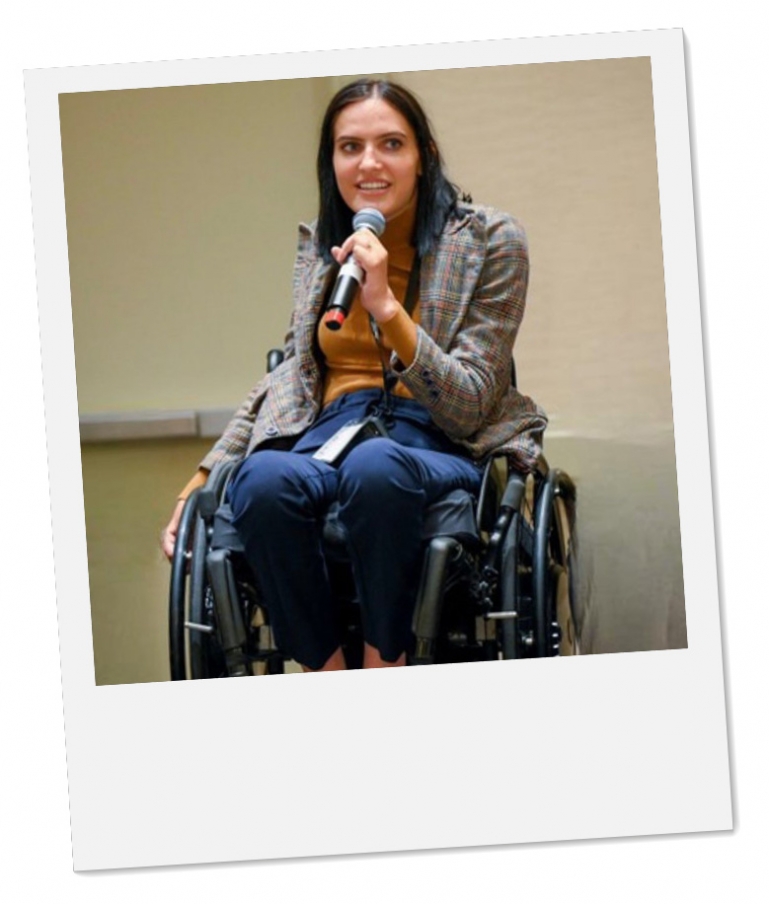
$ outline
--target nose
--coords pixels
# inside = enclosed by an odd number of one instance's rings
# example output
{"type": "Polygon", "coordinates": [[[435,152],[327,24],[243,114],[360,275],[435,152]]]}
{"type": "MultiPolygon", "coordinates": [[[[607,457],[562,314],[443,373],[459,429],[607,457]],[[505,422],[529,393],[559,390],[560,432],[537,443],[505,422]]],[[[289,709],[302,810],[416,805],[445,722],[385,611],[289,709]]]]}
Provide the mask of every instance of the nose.
{"type": "Polygon", "coordinates": [[[365,170],[376,169],[380,165],[376,149],[373,145],[366,145],[365,144],[360,162],[361,169],[365,170]]]}

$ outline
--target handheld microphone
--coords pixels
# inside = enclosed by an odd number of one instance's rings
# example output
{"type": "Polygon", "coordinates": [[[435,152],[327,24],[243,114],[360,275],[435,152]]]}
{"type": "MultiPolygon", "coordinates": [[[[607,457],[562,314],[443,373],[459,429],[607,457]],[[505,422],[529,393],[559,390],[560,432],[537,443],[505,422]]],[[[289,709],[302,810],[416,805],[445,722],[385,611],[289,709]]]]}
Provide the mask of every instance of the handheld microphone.
{"type": "MultiPolygon", "coordinates": [[[[362,280],[364,272],[355,260],[351,253],[342,265],[332,292],[324,319],[326,327],[335,331],[340,329],[349,313],[351,306],[362,280]]],[[[365,228],[370,230],[378,237],[384,233],[386,223],[385,218],[379,210],[372,208],[365,208],[354,215],[352,223],[355,231],[365,228]]]]}

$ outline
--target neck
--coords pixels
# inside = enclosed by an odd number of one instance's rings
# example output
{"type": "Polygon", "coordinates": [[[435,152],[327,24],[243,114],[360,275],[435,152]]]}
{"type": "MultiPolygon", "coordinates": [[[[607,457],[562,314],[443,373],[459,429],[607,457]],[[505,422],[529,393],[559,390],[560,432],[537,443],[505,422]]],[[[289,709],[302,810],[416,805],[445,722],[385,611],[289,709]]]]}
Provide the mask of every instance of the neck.
{"type": "Polygon", "coordinates": [[[386,228],[381,240],[384,246],[389,250],[396,247],[414,245],[414,230],[416,215],[416,197],[407,208],[387,222],[386,228]]]}

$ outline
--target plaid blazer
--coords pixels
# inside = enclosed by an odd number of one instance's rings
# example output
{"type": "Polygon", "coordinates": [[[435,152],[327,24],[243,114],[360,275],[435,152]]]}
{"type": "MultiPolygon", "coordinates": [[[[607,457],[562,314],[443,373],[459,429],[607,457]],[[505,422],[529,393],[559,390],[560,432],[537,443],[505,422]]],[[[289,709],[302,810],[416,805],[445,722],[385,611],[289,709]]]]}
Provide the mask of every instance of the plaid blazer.
{"type": "MultiPolygon", "coordinates": [[[[415,360],[406,368],[393,356],[392,365],[415,399],[430,411],[435,424],[478,461],[494,450],[507,452],[524,472],[534,467],[541,452],[542,433],[548,421],[542,409],[511,386],[511,354],[524,309],[528,275],[528,256],[525,232],[513,217],[487,207],[463,205],[448,222],[436,246],[422,261],[419,292],[420,320],[415,360]]],[[[324,262],[315,247],[314,225],[301,224],[293,282],[294,306],[282,364],[263,378],[251,391],[201,465],[210,470],[219,460],[238,459],[265,445],[284,445],[288,448],[313,423],[320,412],[323,380],[321,363],[315,356],[315,334],[328,286],[337,273],[337,265],[324,262]]]]}

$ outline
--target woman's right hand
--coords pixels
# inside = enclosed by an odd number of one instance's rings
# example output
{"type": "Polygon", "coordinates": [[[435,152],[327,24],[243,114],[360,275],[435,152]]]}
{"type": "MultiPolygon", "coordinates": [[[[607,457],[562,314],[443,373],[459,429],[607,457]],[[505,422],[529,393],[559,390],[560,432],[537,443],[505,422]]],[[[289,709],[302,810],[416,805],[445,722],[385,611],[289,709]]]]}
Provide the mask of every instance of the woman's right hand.
{"type": "Polygon", "coordinates": [[[331,252],[335,259],[341,266],[353,254],[355,261],[363,270],[365,275],[361,287],[360,299],[363,307],[380,324],[389,320],[397,313],[400,306],[388,283],[388,252],[374,233],[367,229],[360,229],[347,238],[342,245],[332,247],[331,252]]]}
{"type": "Polygon", "coordinates": [[[180,499],[177,503],[170,521],[161,534],[161,547],[168,560],[172,561],[180,522],[182,513],[186,500],[180,499]]]}

